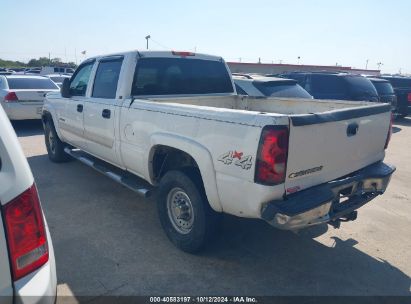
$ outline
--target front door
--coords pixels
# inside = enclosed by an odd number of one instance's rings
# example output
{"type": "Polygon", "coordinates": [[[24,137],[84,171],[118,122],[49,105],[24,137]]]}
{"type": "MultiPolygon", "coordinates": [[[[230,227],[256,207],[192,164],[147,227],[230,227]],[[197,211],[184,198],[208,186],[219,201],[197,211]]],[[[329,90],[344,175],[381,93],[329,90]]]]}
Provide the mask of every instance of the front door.
{"type": "Polygon", "coordinates": [[[94,61],[84,63],[77,69],[70,82],[70,98],[68,98],[64,104],[64,108],[60,113],[58,120],[59,127],[63,140],[79,148],[85,148],[86,142],[84,139],[84,103],[86,99],[86,95],[90,80],[91,71],[93,67],[94,61]]]}

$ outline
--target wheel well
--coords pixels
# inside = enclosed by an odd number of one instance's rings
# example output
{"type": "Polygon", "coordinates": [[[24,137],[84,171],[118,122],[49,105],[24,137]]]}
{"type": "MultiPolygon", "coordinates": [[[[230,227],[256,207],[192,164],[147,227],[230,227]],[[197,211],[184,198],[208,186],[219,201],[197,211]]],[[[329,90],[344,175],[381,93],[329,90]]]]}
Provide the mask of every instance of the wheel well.
{"type": "Polygon", "coordinates": [[[51,121],[52,124],[53,122],[53,120],[51,114],[49,112],[45,112],[42,114],[42,118],[41,119],[44,125],[47,121],[51,121]]]}
{"type": "Polygon", "coordinates": [[[164,174],[171,170],[186,170],[192,168],[198,170],[198,166],[195,160],[187,153],[181,150],[167,146],[160,145],[155,148],[152,159],[152,176],[155,181],[159,181],[164,174]]]}

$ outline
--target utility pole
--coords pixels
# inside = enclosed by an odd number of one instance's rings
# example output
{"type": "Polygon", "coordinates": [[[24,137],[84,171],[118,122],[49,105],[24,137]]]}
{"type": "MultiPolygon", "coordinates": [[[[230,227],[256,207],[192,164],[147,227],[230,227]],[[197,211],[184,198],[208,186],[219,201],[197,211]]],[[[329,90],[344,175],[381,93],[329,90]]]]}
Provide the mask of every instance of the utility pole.
{"type": "Polygon", "coordinates": [[[149,46],[148,42],[151,37],[152,36],[148,35],[145,37],[146,41],[146,48],[148,51],[149,46]]]}
{"type": "Polygon", "coordinates": [[[298,64],[299,66],[300,62],[301,57],[299,55],[298,57],[298,64]]]}
{"type": "Polygon", "coordinates": [[[49,64],[51,67],[51,56],[49,51],[48,55],[49,59],[49,64]]]}
{"type": "Polygon", "coordinates": [[[379,70],[381,70],[381,66],[384,64],[382,62],[378,62],[377,65],[379,70]]]}
{"type": "Polygon", "coordinates": [[[366,60],[366,66],[365,68],[367,71],[368,67],[369,59],[366,60]]]}

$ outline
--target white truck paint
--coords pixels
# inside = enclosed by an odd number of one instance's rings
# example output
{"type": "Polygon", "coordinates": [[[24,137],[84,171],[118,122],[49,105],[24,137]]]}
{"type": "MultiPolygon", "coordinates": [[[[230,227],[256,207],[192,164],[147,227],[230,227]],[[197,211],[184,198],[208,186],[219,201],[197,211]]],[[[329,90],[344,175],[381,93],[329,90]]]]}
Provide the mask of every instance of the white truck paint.
{"type": "Polygon", "coordinates": [[[47,262],[39,268],[29,273],[23,277],[13,281],[11,274],[11,269],[6,236],[4,218],[2,214],[6,205],[34,184],[34,180],[29,166],[21,148],[15,133],[3,109],[0,106],[0,303],[54,303],[56,292],[57,281],[53,246],[45,218],[44,221],[48,244],[49,258],[47,262]]]}
{"type": "MultiPolygon", "coordinates": [[[[275,226],[284,229],[294,229],[332,220],[331,201],[311,209],[315,212],[295,221],[286,222],[268,218],[263,214],[269,205],[281,204],[299,195],[298,200],[304,200],[304,190],[345,176],[383,160],[384,148],[390,128],[390,106],[366,102],[359,102],[303,99],[257,98],[237,96],[226,65],[220,57],[189,53],[132,51],[92,58],[81,65],[71,79],[62,89],[63,94],[48,94],[43,109],[43,121],[52,123],[56,136],[48,137],[46,128],[46,143],[49,149],[53,144],[63,145],[67,143],[126,172],[132,173],[155,186],[161,185],[156,156],[160,148],[173,148],[190,156],[200,172],[208,203],[214,211],[229,213],[240,217],[263,218],[275,226]],[[264,153],[274,155],[271,148],[264,152],[258,151],[263,145],[262,131],[284,129],[288,145],[286,161],[274,160],[278,170],[285,179],[277,183],[259,181],[256,177],[260,171],[256,164],[264,153]],[[173,90],[185,90],[190,93],[190,81],[197,82],[183,73],[184,65],[196,65],[201,63],[220,68],[222,75],[218,83],[227,81],[229,88],[224,91],[194,94],[177,94],[173,90]],[[116,61],[119,66],[113,94],[108,98],[93,97],[100,78],[99,68],[103,74],[104,62],[116,61]],[[76,94],[77,82],[82,84],[82,94],[76,94]],[[152,83],[153,73],[161,73],[160,77],[152,83]],[[110,117],[103,117],[105,112],[110,113],[110,117]],[[69,92],[70,84],[74,94],[69,92]]],[[[375,173],[371,176],[384,180],[383,186],[374,188],[378,194],[383,192],[394,169],[390,168],[383,177],[375,173]]],[[[214,74],[203,71],[202,81],[212,86],[214,74]]],[[[360,176],[369,177],[368,170],[360,176]]]]}

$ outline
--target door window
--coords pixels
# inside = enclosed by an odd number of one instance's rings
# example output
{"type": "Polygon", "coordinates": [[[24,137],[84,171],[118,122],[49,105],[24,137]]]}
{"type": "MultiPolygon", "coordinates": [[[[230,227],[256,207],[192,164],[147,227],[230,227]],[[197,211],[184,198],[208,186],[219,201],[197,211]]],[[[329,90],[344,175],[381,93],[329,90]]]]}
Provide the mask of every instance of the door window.
{"type": "Polygon", "coordinates": [[[94,62],[91,62],[79,67],[79,68],[73,76],[73,77],[70,83],[70,95],[75,96],[85,96],[85,95],[91,72],[94,62]]]}
{"type": "Polygon", "coordinates": [[[106,60],[100,61],[96,74],[94,82],[92,97],[99,98],[114,99],[116,96],[117,86],[123,58],[120,59],[110,60],[106,60]]]}

